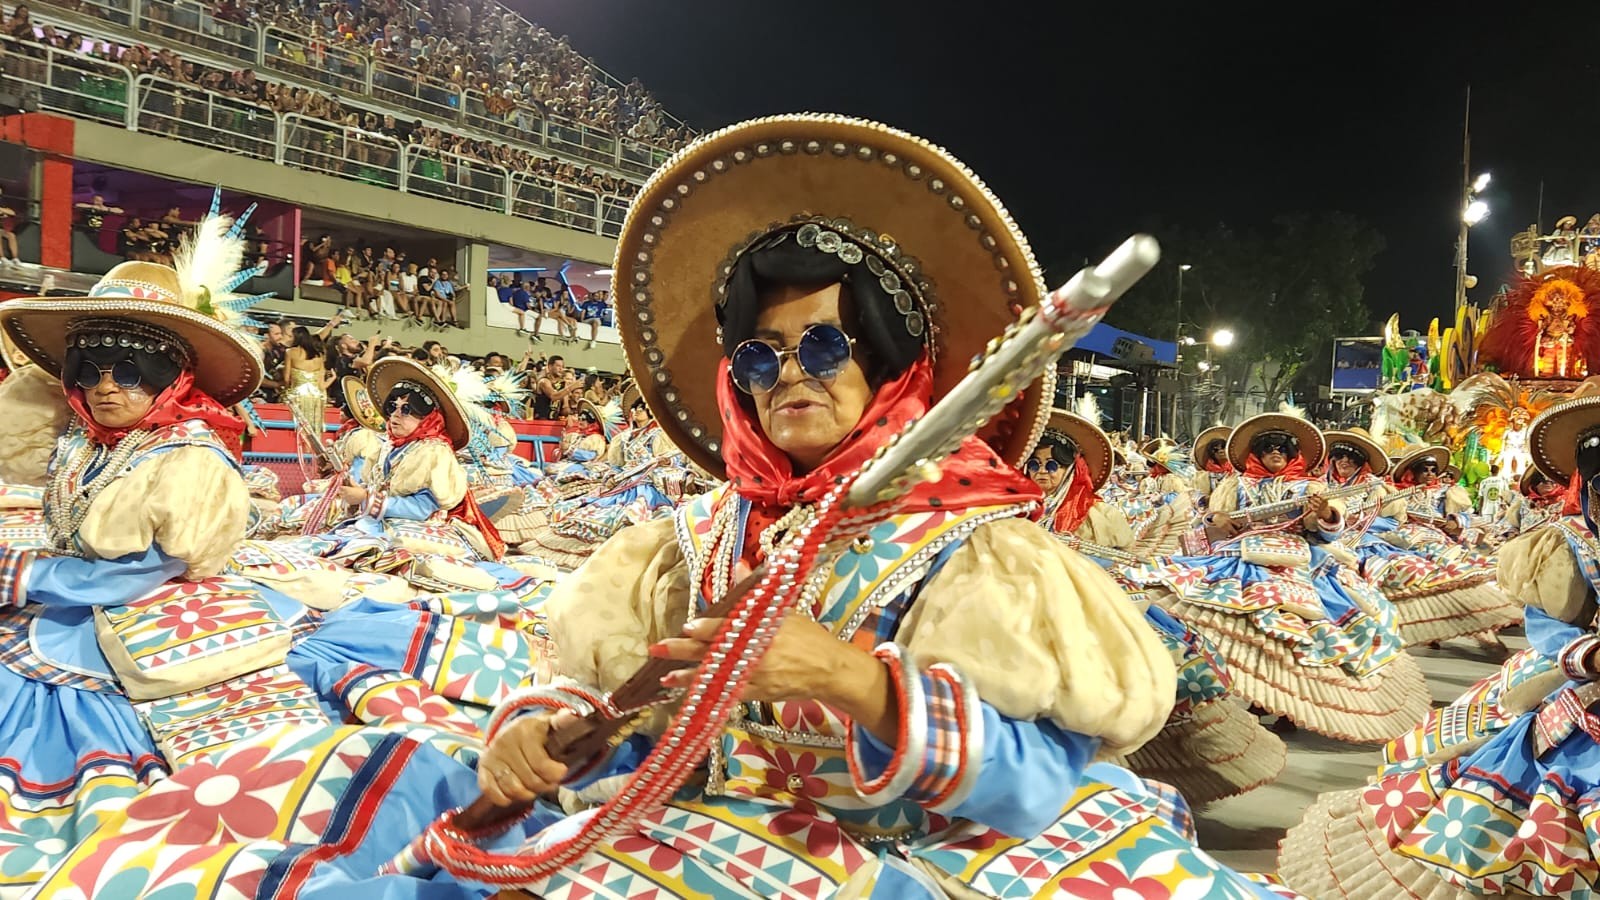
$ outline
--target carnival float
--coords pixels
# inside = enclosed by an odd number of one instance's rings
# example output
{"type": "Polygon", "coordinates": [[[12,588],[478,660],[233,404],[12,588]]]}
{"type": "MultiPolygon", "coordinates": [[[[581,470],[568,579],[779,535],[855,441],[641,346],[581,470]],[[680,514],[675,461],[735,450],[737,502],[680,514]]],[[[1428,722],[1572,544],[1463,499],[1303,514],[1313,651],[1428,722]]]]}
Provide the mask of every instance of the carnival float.
{"type": "Polygon", "coordinates": [[[1529,425],[1541,411],[1570,394],[1587,378],[1600,373],[1600,214],[1595,214],[1580,231],[1575,216],[1562,216],[1547,235],[1534,226],[1514,236],[1510,246],[1515,265],[1513,278],[1486,307],[1464,306],[1457,311],[1454,323],[1441,331],[1439,320],[1433,320],[1426,334],[1401,331],[1398,315],[1390,317],[1383,334],[1382,386],[1375,396],[1371,431],[1392,455],[1411,445],[1424,443],[1449,445],[1461,482],[1470,488],[1494,472],[1513,480],[1531,465],[1527,439],[1529,425]]]}

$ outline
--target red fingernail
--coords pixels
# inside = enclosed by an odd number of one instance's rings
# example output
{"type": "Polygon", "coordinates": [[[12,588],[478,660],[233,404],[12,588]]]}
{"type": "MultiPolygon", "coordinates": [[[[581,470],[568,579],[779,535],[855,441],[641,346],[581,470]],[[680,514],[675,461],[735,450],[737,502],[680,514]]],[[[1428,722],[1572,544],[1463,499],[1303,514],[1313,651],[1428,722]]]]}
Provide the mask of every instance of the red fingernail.
{"type": "Polygon", "coordinates": [[[676,673],[670,673],[659,678],[659,683],[664,687],[671,688],[677,686],[676,681],[676,673]]]}
{"type": "Polygon", "coordinates": [[[665,658],[669,655],[667,645],[658,642],[648,645],[647,650],[647,654],[652,657],[665,658]]]}

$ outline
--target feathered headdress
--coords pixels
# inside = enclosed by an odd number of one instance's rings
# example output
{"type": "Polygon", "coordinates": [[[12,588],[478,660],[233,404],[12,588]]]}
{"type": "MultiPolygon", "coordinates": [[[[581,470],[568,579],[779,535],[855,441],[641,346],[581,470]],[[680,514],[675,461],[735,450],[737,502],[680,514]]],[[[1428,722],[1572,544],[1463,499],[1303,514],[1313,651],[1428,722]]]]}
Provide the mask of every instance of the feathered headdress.
{"type": "Polygon", "coordinates": [[[1079,415],[1098,426],[1102,421],[1097,395],[1092,392],[1086,392],[1076,400],[1074,411],[1079,415]]]}

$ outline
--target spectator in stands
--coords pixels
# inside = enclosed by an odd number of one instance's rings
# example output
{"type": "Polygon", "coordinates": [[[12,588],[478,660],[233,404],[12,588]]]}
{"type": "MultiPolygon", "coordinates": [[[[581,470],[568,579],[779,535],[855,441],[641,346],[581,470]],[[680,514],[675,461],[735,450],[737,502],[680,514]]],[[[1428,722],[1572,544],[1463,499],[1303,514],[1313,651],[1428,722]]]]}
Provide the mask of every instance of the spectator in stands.
{"type": "Polygon", "coordinates": [[[15,231],[20,218],[19,213],[0,195],[0,266],[13,267],[21,263],[15,231]]]}
{"type": "Polygon", "coordinates": [[[283,385],[283,375],[282,368],[285,361],[287,345],[283,326],[277,322],[267,324],[261,343],[264,376],[258,395],[267,402],[276,402],[283,385]]]}
{"type": "Polygon", "coordinates": [[[110,215],[123,215],[124,209],[107,205],[101,194],[94,194],[88,203],[75,203],[77,214],[77,226],[80,230],[98,240],[105,227],[106,217],[110,215]]]}
{"type": "MultiPolygon", "coordinates": [[[[366,370],[373,362],[379,339],[363,342],[350,334],[346,333],[340,335],[327,345],[326,366],[331,375],[330,385],[337,385],[345,375],[356,375],[364,377],[366,370]]],[[[344,410],[343,391],[335,389],[329,391],[330,399],[344,410]]]]}
{"type": "Polygon", "coordinates": [[[540,339],[539,334],[542,322],[542,308],[533,301],[532,297],[520,274],[514,276],[510,289],[510,303],[517,315],[519,335],[527,333],[536,341],[540,339]],[[530,332],[527,328],[526,318],[530,311],[533,315],[534,323],[530,332]]]}
{"type": "Polygon", "coordinates": [[[452,280],[452,272],[446,269],[441,271],[440,276],[434,280],[432,289],[435,303],[435,312],[436,324],[440,327],[461,327],[456,316],[456,290],[452,280]]]}
{"type": "Polygon", "coordinates": [[[591,291],[579,308],[580,321],[590,326],[590,335],[587,345],[591,350],[596,346],[599,326],[610,324],[610,307],[607,290],[591,291]]]}
{"type": "Polygon", "coordinates": [[[302,243],[302,252],[303,268],[300,280],[314,284],[325,284],[332,279],[333,273],[330,266],[330,260],[333,254],[333,248],[331,236],[325,233],[318,236],[314,241],[309,240],[302,243]]]}
{"type": "Polygon", "coordinates": [[[365,310],[367,306],[367,290],[365,282],[357,276],[352,267],[355,255],[351,248],[335,253],[334,283],[341,289],[344,307],[350,310],[365,310]]]}
{"type": "Polygon", "coordinates": [[[421,349],[427,353],[428,363],[435,364],[443,361],[447,354],[445,347],[438,341],[434,340],[430,340],[423,343],[421,349]]]}
{"type": "Polygon", "coordinates": [[[602,407],[609,401],[609,396],[598,373],[591,369],[584,378],[582,398],[598,407],[602,407]]]}
{"type": "Polygon", "coordinates": [[[551,356],[548,361],[545,371],[538,381],[535,396],[535,419],[564,419],[575,406],[584,389],[583,381],[572,377],[561,356],[551,356]]]}

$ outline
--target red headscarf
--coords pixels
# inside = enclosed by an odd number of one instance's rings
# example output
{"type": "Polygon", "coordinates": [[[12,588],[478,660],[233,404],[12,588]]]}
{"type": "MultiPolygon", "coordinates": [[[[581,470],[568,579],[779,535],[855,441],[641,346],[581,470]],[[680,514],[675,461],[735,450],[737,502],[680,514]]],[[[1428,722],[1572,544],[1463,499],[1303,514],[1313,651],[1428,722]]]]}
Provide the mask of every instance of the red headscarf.
{"type": "MultiPolygon", "coordinates": [[[[447,517],[460,520],[473,527],[483,536],[495,559],[503,558],[506,547],[505,542],[494,525],[477,504],[470,488],[465,494],[461,502],[447,512],[447,517]]],[[[388,435],[392,446],[398,448],[419,440],[436,440],[453,449],[453,445],[445,426],[445,420],[440,409],[434,408],[412,432],[402,438],[394,434],[392,418],[389,423],[388,435]]]]}
{"type": "Polygon", "coordinates": [[[1051,521],[1051,531],[1060,534],[1070,534],[1076,531],[1086,518],[1090,509],[1099,499],[1087,466],[1080,457],[1074,465],[1071,480],[1067,486],[1065,494],[1051,521]]]}
{"type": "Polygon", "coordinates": [[[1243,476],[1245,478],[1257,480],[1277,478],[1290,479],[1302,479],[1307,477],[1307,466],[1303,455],[1297,455],[1287,463],[1283,469],[1276,473],[1271,472],[1265,468],[1256,454],[1252,452],[1248,456],[1243,476]]]}
{"type": "Polygon", "coordinates": [[[192,371],[182,370],[172,384],[156,395],[149,410],[141,420],[126,427],[114,428],[98,424],[88,406],[85,389],[75,384],[63,383],[68,403],[86,428],[92,441],[102,445],[114,445],[132,431],[143,429],[158,429],[191,420],[200,420],[208,426],[236,459],[242,459],[241,437],[244,431],[244,422],[195,386],[192,371]]]}
{"type": "MultiPolygon", "coordinates": [[[[752,502],[746,534],[758,534],[797,504],[817,501],[841,479],[853,473],[893,435],[927,412],[931,395],[932,368],[925,355],[898,377],[878,388],[855,428],[815,470],[796,475],[788,456],[768,439],[755,417],[746,410],[728,372],[728,360],[723,359],[718,370],[717,398],[723,424],[722,453],[732,491],[752,502]]],[[[1042,500],[1038,486],[1000,459],[990,447],[977,437],[969,437],[941,466],[942,477],[936,482],[920,484],[901,500],[900,512],[948,511],[1042,500]]],[[[746,561],[754,565],[758,541],[746,539],[746,561]]]]}
{"type": "Polygon", "coordinates": [[[1573,516],[1582,515],[1582,496],[1584,489],[1584,483],[1581,473],[1575,468],[1563,497],[1562,516],[1573,516]]]}
{"type": "MultiPolygon", "coordinates": [[[[1419,484],[1414,468],[1409,467],[1401,472],[1394,482],[1397,488],[1408,488],[1419,484]]],[[[1440,480],[1436,474],[1429,484],[1435,484],[1440,480]]]]}
{"type": "Polygon", "coordinates": [[[1234,467],[1227,461],[1218,462],[1208,456],[1205,461],[1203,468],[1206,472],[1225,475],[1234,473],[1234,467]]]}

